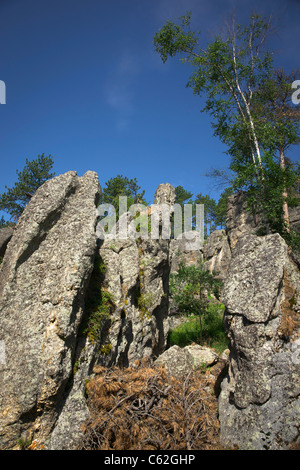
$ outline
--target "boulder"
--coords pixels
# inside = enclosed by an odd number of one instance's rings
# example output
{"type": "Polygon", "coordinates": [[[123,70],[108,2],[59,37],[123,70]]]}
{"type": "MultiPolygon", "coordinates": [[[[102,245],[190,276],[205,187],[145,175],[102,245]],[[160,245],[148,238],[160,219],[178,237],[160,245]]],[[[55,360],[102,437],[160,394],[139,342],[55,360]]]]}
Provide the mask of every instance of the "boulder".
{"type": "Polygon", "coordinates": [[[0,449],[16,449],[18,440],[45,442],[57,420],[73,372],[77,335],[84,311],[84,297],[93,266],[93,261],[96,249],[96,206],[100,189],[97,174],[90,171],[80,178],[73,170],[45,182],[36,192],[26,207],[16,226],[13,236],[7,248],[0,272],[0,339],[5,347],[5,363],[0,365],[0,449]]]}
{"type": "Polygon", "coordinates": [[[300,361],[298,356],[300,331],[300,272],[289,256],[287,245],[277,233],[263,237],[252,235],[245,235],[238,240],[234,248],[223,291],[223,301],[226,307],[224,321],[230,341],[229,367],[227,377],[223,380],[219,400],[219,416],[221,427],[221,438],[223,445],[231,447],[236,446],[241,450],[286,449],[299,435],[300,411],[299,395],[300,389],[300,361]]]}
{"type": "Polygon", "coordinates": [[[154,362],[154,366],[159,367],[164,367],[169,375],[174,376],[183,376],[192,370],[193,366],[192,356],[183,348],[175,345],[168,349],[157,358],[154,362]]]}
{"type": "Polygon", "coordinates": [[[218,361],[219,357],[211,348],[206,347],[198,345],[189,345],[184,348],[184,349],[192,358],[193,370],[195,370],[204,367],[208,367],[212,366],[218,361]]]}
{"type": "Polygon", "coordinates": [[[153,364],[158,367],[164,366],[169,375],[176,376],[183,376],[188,374],[189,372],[201,369],[204,367],[209,367],[217,363],[219,358],[217,354],[212,349],[196,345],[191,345],[181,348],[175,345],[168,349],[157,358],[153,364]]]}

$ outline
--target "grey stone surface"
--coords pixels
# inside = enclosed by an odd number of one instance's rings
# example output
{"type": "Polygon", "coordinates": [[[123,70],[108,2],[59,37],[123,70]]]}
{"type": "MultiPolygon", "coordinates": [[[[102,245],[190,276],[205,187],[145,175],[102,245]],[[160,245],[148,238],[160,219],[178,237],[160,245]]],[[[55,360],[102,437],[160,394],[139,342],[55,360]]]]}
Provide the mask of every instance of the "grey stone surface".
{"type": "Polygon", "coordinates": [[[219,412],[221,428],[221,437],[223,444],[232,447],[236,445],[241,449],[283,449],[299,437],[300,415],[299,397],[300,387],[300,360],[298,360],[300,328],[300,274],[297,267],[288,256],[288,249],[283,239],[277,233],[264,237],[246,235],[238,240],[233,251],[230,266],[224,287],[223,301],[226,307],[224,322],[230,341],[229,368],[228,376],[222,383],[222,391],[219,398],[219,412]]]}
{"type": "Polygon", "coordinates": [[[106,239],[100,249],[100,255],[106,267],[105,279],[104,283],[107,289],[111,293],[116,307],[111,316],[111,324],[105,342],[111,345],[111,351],[102,361],[107,365],[114,364],[128,366],[136,360],[146,357],[150,358],[159,354],[165,349],[168,332],[168,284],[170,267],[169,262],[169,240],[140,240],[131,239],[127,240],[117,240],[113,243],[106,239]]]}
{"type": "Polygon", "coordinates": [[[6,360],[5,364],[0,364],[0,449],[15,448],[18,439],[43,440],[48,436],[57,418],[58,410],[72,372],[77,333],[82,318],[84,306],[84,296],[93,265],[93,259],[96,247],[96,204],[100,190],[97,174],[89,171],[80,179],[75,172],[71,171],[45,182],[37,191],[25,209],[16,226],[13,237],[7,248],[0,272],[0,340],[5,343],[6,360]]]}
{"type": "Polygon", "coordinates": [[[195,344],[181,348],[179,346],[175,345],[169,348],[155,360],[154,365],[158,367],[162,366],[165,368],[169,375],[176,376],[186,376],[189,372],[216,364],[219,358],[217,354],[211,349],[207,347],[203,347],[195,344]]]}
{"type": "Polygon", "coordinates": [[[239,237],[240,237],[246,234],[255,234],[259,227],[259,218],[247,210],[246,195],[243,191],[240,191],[235,194],[230,196],[229,195],[227,207],[226,222],[226,230],[228,237],[228,239],[231,250],[233,249],[239,237]]]}
{"type": "Polygon", "coordinates": [[[211,273],[216,272],[216,277],[221,279],[225,279],[229,265],[231,257],[231,251],[227,235],[225,230],[214,230],[209,236],[206,243],[203,248],[204,268],[211,273]]]}
{"type": "Polygon", "coordinates": [[[1,229],[0,230],[0,257],[3,258],[6,250],[7,245],[11,238],[12,238],[14,229],[11,227],[5,227],[1,229]]]}
{"type": "Polygon", "coordinates": [[[193,362],[192,357],[185,349],[175,345],[168,349],[155,360],[154,365],[158,367],[164,367],[169,375],[174,376],[183,376],[193,369],[193,362]]]}
{"type": "Polygon", "coordinates": [[[185,232],[181,234],[178,238],[171,240],[170,245],[170,252],[171,272],[176,272],[178,269],[181,262],[188,266],[195,265],[203,261],[203,244],[199,232],[194,230],[194,231],[185,232]]]}
{"type": "Polygon", "coordinates": [[[161,183],[156,190],[154,198],[154,204],[159,204],[157,205],[165,204],[172,205],[175,203],[176,197],[175,188],[169,183],[161,183]]]}

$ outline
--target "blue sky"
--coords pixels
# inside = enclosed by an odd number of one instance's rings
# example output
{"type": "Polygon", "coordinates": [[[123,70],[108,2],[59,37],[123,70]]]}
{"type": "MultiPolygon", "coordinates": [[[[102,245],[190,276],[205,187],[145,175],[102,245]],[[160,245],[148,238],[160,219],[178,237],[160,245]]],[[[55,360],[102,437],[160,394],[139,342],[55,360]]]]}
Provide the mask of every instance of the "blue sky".
{"type": "MultiPolygon", "coordinates": [[[[209,116],[200,112],[202,100],[185,87],[191,70],[189,66],[181,64],[176,58],[163,64],[153,47],[153,36],[163,25],[167,19],[175,20],[188,10],[192,11],[192,26],[201,30],[204,41],[208,41],[234,7],[238,21],[245,22],[254,9],[268,15],[272,12],[280,30],[272,37],[270,47],[276,51],[276,65],[285,67],[287,71],[299,67],[300,21],[300,0],[209,0],[0,0],[0,79],[6,83],[6,104],[0,106],[0,152],[1,160],[0,193],[16,181],[16,169],[23,169],[26,157],[31,160],[41,153],[54,156],[54,170],[57,175],[73,169],[81,176],[88,170],[97,171],[102,186],[111,177],[121,174],[130,178],[136,177],[141,187],[146,190],[146,198],[151,203],[158,184],[168,182],[175,186],[181,185],[196,195],[200,192],[218,197],[212,180],[204,176],[209,169],[227,167],[230,159],[224,154],[226,148],[213,136],[209,116]]],[[[295,147],[289,155],[299,161],[299,153],[295,147]]]]}

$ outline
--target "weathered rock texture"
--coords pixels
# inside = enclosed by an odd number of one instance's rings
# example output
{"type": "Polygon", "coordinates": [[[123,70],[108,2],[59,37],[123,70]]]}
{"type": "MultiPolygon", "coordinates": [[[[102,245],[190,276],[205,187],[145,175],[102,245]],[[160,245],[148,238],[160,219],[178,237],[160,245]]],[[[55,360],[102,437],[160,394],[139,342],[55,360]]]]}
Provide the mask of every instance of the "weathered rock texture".
{"type": "Polygon", "coordinates": [[[299,399],[300,385],[299,375],[300,369],[299,341],[300,331],[300,274],[295,264],[290,260],[285,242],[277,233],[264,237],[246,235],[238,240],[233,251],[229,270],[225,281],[223,298],[226,308],[224,321],[230,340],[230,360],[228,377],[222,382],[222,390],[219,400],[219,408],[221,428],[221,437],[224,444],[232,447],[236,445],[241,449],[283,449],[299,437],[300,413],[299,399]]]}
{"type": "Polygon", "coordinates": [[[229,244],[227,235],[225,230],[215,230],[209,236],[206,243],[203,248],[203,255],[205,260],[204,264],[204,268],[211,273],[214,271],[218,274],[215,275],[223,280],[226,276],[230,261],[231,257],[231,250],[229,244]]]}
{"type": "Polygon", "coordinates": [[[96,223],[96,204],[100,190],[97,174],[89,171],[80,179],[75,172],[71,171],[45,182],[37,191],[25,209],[15,229],[13,237],[8,246],[0,272],[0,339],[5,343],[6,363],[0,365],[0,449],[15,448],[18,439],[43,441],[49,435],[57,418],[61,401],[72,373],[77,334],[84,310],[84,296],[93,265],[96,243],[95,227],[96,223]]]}
{"type": "Polygon", "coordinates": [[[162,183],[157,187],[154,198],[154,204],[159,204],[157,205],[165,204],[172,205],[175,203],[176,197],[175,188],[169,183],[162,183]]]}
{"type": "Polygon", "coordinates": [[[8,242],[9,242],[12,237],[14,229],[11,227],[5,227],[0,230],[0,257],[3,258],[7,247],[8,242]]]}
{"type": "Polygon", "coordinates": [[[169,244],[168,240],[139,240],[131,239],[122,241],[116,240],[113,245],[111,241],[105,241],[100,250],[100,255],[106,267],[104,286],[111,295],[116,308],[111,315],[109,332],[105,338],[105,344],[109,345],[110,352],[102,357],[102,362],[108,365],[116,364],[122,366],[132,365],[135,360],[156,356],[165,349],[168,330],[168,287],[170,266],[168,248],[169,244]]]}
{"type": "Polygon", "coordinates": [[[186,266],[197,265],[198,263],[203,261],[203,244],[199,232],[194,230],[194,231],[185,232],[177,238],[170,241],[170,252],[171,272],[176,272],[178,269],[181,262],[185,264],[186,266]]]}
{"type": "Polygon", "coordinates": [[[233,195],[228,197],[226,220],[226,231],[228,236],[229,242],[231,249],[233,249],[239,237],[240,237],[246,234],[255,234],[259,227],[258,217],[253,215],[252,213],[247,210],[246,196],[244,192],[240,191],[233,195]]]}
{"type": "Polygon", "coordinates": [[[214,365],[219,359],[218,355],[211,349],[206,347],[202,347],[198,345],[192,345],[181,348],[177,344],[168,349],[155,360],[154,365],[158,367],[161,366],[165,367],[168,374],[172,376],[186,376],[191,371],[214,365]]]}
{"type": "MultiPolygon", "coordinates": [[[[128,230],[128,236],[125,240],[119,238],[120,219],[117,224],[115,235],[104,236],[102,231],[96,258],[96,264],[103,272],[100,277],[97,269],[93,271],[86,298],[87,305],[95,293],[91,287],[92,283],[99,296],[99,316],[92,322],[93,330],[89,331],[89,320],[87,324],[87,331],[81,331],[78,338],[74,361],[75,366],[71,385],[65,400],[61,406],[60,415],[47,443],[47,450],[65,450],[76,449],[82,438],[82,424],[89,418],[89,411],[86,403],[85,390],[86,381],[90,376],[95,365],[127,367],[144,358],[153,359],[165,350],[169,328],[168,317],[168,292],[170,265],[169,258],[169,240],[146,240],[136,238],[135,226],[131,226],[134,217],[129,212],[122,215],[128,230]],[[109,299],[109,315],[101,319],[101,311],[108,307],[109,299]]],[[[174,190],[168,185],[160,185],[156,195],[156,204],[171,204],[174,190]]],[[[84,319],[88,319],[86,311],[84,319]]]]}
{"type": "MultiPolygon", "coordinates": [[[[264,228],[260,214],[254,214],[247,209],[247,193],[240,191],[228,198],[226,221],[226,229],[231,249],[233,249],[239,237],[248,234],[256,234],[260,228],[264,228]]],[[[290,227],[297,232],[300,228],[300,194],[296,192],[296,197],[298,197],[298,206],[289,208],[290,227]]]]}
{"type": "MultiPolygon", "coordinates": [[[[102,363],[109,365],[115,364],[122,366],[132,365],[135,361],[143,358],[152,358],[158,355],[165,349],[169,327],[168,326],[168,293],[170,266],[169,253],[169,240],[157,239],[138,239],[133,235],[125,240],[107,238],[102,245],[99,252],[106,269],[103,286],[111,294],[115,308],[111,315],[109,328],[104,342],[109,348],[109,352],[102,356],[102,363]]],[[[170,209],[170,216],[175,198],[175,188],[168,183],[159,185],[155,193],[155,204],[159,205],[166,204],[170,209]]]]}

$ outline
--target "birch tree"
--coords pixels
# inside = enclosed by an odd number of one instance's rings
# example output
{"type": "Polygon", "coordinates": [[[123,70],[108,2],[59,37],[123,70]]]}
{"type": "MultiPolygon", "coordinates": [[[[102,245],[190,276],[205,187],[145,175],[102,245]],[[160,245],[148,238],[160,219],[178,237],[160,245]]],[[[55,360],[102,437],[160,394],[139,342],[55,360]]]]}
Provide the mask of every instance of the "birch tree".
{"type": "Polygon", "coordinates": [[[254,178],[259,189],[257,203],[265,223],[267,234],[270,230],[269,225],[264,209],[265,178],[263,157],[252,109],[252,103],[255,90],[261,82],[266,80],[272,69],[272,56],[265,48],[266,39],[272,31],[272,25],[270,20],[255,14],[251,16],[249,25],[245,26],[237,25],[233,17],[227,24],[225,32],[219,35],[203,49],[200,42],[200,32],[191,31],[191,13],[180,18],[180,24],[176,24],[171,21],[167,22],[154,37],[155,50],[159,53],[163,61],[178,54],[183,62],[187,62],[193,66],[193,72],[186,86],[193,88],[194,94],[207,97],[202,111],[209,113],[213,117],[212,125],[215,133],[229,148],[228,153],[233,156],[234,170],[237,174],[236,183],[245,187],[245,183],[251,184],[254,178]]]}
{"type": "Polygon", "coordinates": [[[265,149],[278,154],[279,164],[281,170],[283,174],[282,203],[283,218],[286,230],[290,233],[289,208],[289,192],[290,186],[295,183],[288,173],[290,163],[287,159],[286,153],[291,146],[299,144],[300,140],[300,106],[295,106],[292,102],[291,85],[300,75],[300,70],[294,70],[289,74],[282,68],[280,69],[275,69],[272,75],[255,91],[252,106],[253,112],[256,116],[258,124],[258,132],[260,135],[260,139],[265,149]]]}

